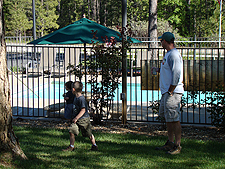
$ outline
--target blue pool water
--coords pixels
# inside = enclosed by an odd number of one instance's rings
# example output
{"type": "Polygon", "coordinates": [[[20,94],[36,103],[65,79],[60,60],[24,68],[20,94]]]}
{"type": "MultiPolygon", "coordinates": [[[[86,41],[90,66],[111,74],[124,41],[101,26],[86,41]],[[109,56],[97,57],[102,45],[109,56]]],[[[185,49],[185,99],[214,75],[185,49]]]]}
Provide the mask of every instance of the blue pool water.
{"type": "MultiPolygon", "coordinates": [[[[36,87],[32,89],[26,89],[22,92],[14,94],[13,97],[23,98],[27,98],[56,99],[65,99],[61,96],[66,92],[63,82],[59,82],[61,83],[55,81],[50,84],[43,84],[36,87]]],[[[160,91],[156,90],[155,91],[149,90],[141,90],[141,84],[139,83],[133,84],[128,82],[127,87],[127,101],[147,102],[152,101],[160,100],[161,96],[161,95],[160,91]]],[[[194,102],[203,102],[200,100],[204,99],[210,95],[200,94],[198,94],[196,98],[197,99],[191,99],[188,101],[189,103],[194,102]]],[[[120,84],[118,89],[115,92],[115,97],[112,99],[115,101],[119,101],[120,99],[120,93],[122,93],[122,84],[120,84]]],[[[87,91],[91,93],[91,87],[89,83],[87,86],[87,91]]],[[[185,92],[184,95],[185,99],[187,96],[187,92],[185,92]]]]}

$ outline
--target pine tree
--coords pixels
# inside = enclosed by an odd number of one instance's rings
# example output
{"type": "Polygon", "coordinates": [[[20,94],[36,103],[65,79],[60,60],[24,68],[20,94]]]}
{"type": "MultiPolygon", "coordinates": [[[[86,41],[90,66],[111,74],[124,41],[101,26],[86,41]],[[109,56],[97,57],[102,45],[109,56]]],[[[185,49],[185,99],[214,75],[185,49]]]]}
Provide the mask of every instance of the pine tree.
{"type": "Polygon", "coordinates": [[[53,30],[58,28],[59,26],[57,23],[58,16],[56,13],[56,8],[58,5],[58,1],[56,0],[36,0],[35,4],[36,10],[36,20],[37,32],[41,38],[44,34],[46,34],[52,32],[53,30]]]}
{"type": "Polygon", "coordinates": [[[27,16],[28,11],[29,13],[29,8],[32,6],[30,2],[26,0],[5,0],[4,5],[6,16],[5,22],[7,31],[8,30],[11,30],[11,35],[19,37],[21,37],[24,32],[25,35],[26,30],[31,29],[32,27],[32,22],[27,16]]]}

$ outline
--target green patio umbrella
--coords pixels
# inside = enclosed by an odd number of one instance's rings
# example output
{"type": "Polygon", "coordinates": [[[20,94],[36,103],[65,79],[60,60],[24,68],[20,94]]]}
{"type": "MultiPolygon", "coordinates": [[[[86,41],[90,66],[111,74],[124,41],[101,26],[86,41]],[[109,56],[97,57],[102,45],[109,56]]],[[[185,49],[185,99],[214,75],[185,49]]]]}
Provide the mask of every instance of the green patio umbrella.
{"type": "MultiPolygon", "coordinates": [[[[88,43],[90,44],[93,42],[105,43],[106,42],[102,39],[105,39],[107,36],[109,40],[112,36],[118,42],[122,42],[122,39],[119,32],[116,31],[101,25],[95,22],[85,18],[83,18],[73,23],[60,29],[56,30],[56,31],[49,34],[40,38],[30,42],[27,44],[41,44],[39,45],[46,44],[84,44],[88,43]],[[93,39],[93,32],[96,32],[95,36],[97,39],[93,39]]],[[[132,38],[131,37],[131,41],[134,43],[140,43],[142,42],[136,39],[132,38]]]]}

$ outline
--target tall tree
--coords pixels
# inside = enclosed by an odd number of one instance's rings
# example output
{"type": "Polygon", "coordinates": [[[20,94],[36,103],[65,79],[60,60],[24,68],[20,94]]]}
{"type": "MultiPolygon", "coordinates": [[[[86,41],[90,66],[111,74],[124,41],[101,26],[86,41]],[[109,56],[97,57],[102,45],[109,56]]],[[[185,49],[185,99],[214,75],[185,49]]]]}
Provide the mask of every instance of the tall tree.
{"type": "Polygon", "coordinates": [[[29,20],[27,16],[27,14],[31,5],[31,2],[26,0],[5,0],[4,5],[5,8],[7,12],[6,19],[6,21],[7,29],[11,30],[12,35],[15,36],[23,36],[21,35],[27,31],[25,30],[31,29],[32,27],[32,21],[29,20]]]}
{"type": "Polygon", "coordinates": [[[184,15],[185,10],[184,9],[186,6],[186,0],[157,0],[158,2],[158,8],[157,13],[158,11],[158,17],[168,21],[172,24],[175,23],[175,24],[179,24],[181,21],[181,17],[183,13],[184,15]]]}
{"type": "Polygon", "coordinates": [[[128,23],[134,21],[136,22],[141,21],[148,21],[149,13],[149,0],[141,0],[143,1],[137,0],[128,0],[127,5],[127,17],[128,23]]]}
{"type": "MultiPolygon", "coordinates": [[[[220,7],[218,2],[216,5],[215,3],[216,8],[213,13],[214,14],[210,16],[208,20],[209,22],[210,20],[211,24],[207,24],[209,28],[208,29],[209,32],[207,33],[210,34],[215,37],[218,37],[219,32],[220,16],[220,7]]],[[[222,18],[223,19],[221,25],[222,23],[221,28],[222,26],[221,33],[223,37],[225,34],[225,23],[224,14],[222,18]]],[[[224,2],[223,3],[224,5],[224,2]]]]}
{"type": "Polygon", "coordinates": [[[214,12],[216,9],[218,2],[214,0],[158,0],[158,17],[167,21],[176,29],[177,28],[182,36],[191,37],[196,36],[194,35],[201,36],[211,36],[210,31],[212,31],[214,23],[213,20],[208,19],[214,14],[214,12]]]}
{"type": "Polygon", "coordinates": [[[135,0],[128,0],[127,7],[127,16],[128,24],[131,28],[132,33],[131,36],[138,37],[148,37],[148,29],[149,11],[149,0],[141,0],[143,1],[135,0]]]}
{"type": "Polygon", "coordinates": [[[99,23],[105,26],[114,26],[121,25],[122,17],[122,5],[121,0],[109,0],[111,1],[97,0],[100,2],[99,5],[99,23]]]}
{"type": "MultiPolygon", "coordinates": [[[[148,34],[150,38],[149,40],[152,41],[156,41],[157,39],[157,0],[149,0],[149,20],[148,33],[150,34],[148,34]]],[[[158,45],[158,43],[156,42],[152,43],[149,44],[150,54],[151,58],[153,58],[157,59],[157,55],[156,50],[155,50],[151,48],[156,48],[158,45]]],[[[143,58],[146,59],[148,58],[143,58]]]]}
{"type": "Polygon", "coordinates": [[[84,13],[86,15],[88,14],[82,12],[83,8],[83,1],[81,0],[61,0],[60,3],[59,17],[57,23],[58,23],[60,28],[64,27],[70,24],[71,24],[79,19],[81,19],[84,13]]]}
{"type": "Polygon", "coordinates": [[[122,19],[122,5],[121,0],[112,0],[108,2],[106,7],[107,11],[106,25],[109,26],[121,25],[122,19]]]}
{"type": "Polygon", "coordinates": [[[205,37],[210,35],[211,37],[210,33],[209,33],[212,28],[212,20],[210,20],[210,18],[215,10],[218,3],[219,2],[217,2],[213,0],[202,0],[194,1],[192,0],[190,4],[190,18],[192,18],[192,21],[189,22],[193,24],[189,24],[192,26],[190,30],[191,30],[189,36],[194,36],[196,35],[198,37],[205,37]],[[195,7],[198,6],[198,8],[195,7]]]}
{"type": "MultiPolygon", "coordinates": [[[[157,22],[162,20],[173,26],[173,29],[177,29],[180,35],[186,37],[195,35],[200,36],[212,36],[212,34],[218,27],[218,15],[219,3],[215,0],[140,0],[127,0],[127,20],[134,31],[136,36],[142,36],[144,37],[151,36],[146,33],[146,28],[149,21],[149,17],[154,20],[152,16],[149,16],[149,4],[152,9],[154,7],[153,3],[157,5],[157,22]]],[[[106,1],[102,0],[35,0],[36,4],[36,22],[38,34],[42,36],[58,28],[60,24],[60,28],[72,23],[81,18],[85,14],[87,18],[95,21],[103,25],[110,26],[121,25],[121,0],[110,0],[106,1]]],[[[10,36],[17,36],[31,32],[32,24],[32,19],[31,0],[5,0],[4,8],[6,12],[6,30],[10,36]]],[[[222,22],[224,24],[224,16],[222,22]]]]}
{"type": "Polygon", "coordinates": [[[149,40],[157,40],[157,0],[149,0],[149,29],[148,27],[149,31],[149,36],[151,39],[149,40]]]}
{"type": "Polygon", "coordinates": [[[73,0],[61,0],[60,2],[59,13],[59,17],[57,23],[59,24],[59,28],[61,28],[66,26],[72,23],[72,22],[76,20],[76,5],[73,0]]]}
{"type": "Polygon", "coordinates": [[[91,4],[92,8],[92,19],[96,21],[97,21],[97,17],[98,13],[97,15],[98,7],[98,0],[92,0],[91,2],[92,6],[91,4]]]}
{"type": "Polygon", "coordinates": [[[7,67],[6,56],[6,46],[4,38],[4,32],[5,34],[4,26],[3,5],[3,0],[0,0],[0,39],[1,43],[0,50],[0,72],[1,70],[0,77],[0,151],[0,155],[3,155],[3,152],[10,152],[14,155],[18,155],[25,159],[27,158],[26,156],[21,149],[18,140],[15,135],[13,130],[12,123],[12,114],[10,100],[10,91],[9,84],[7,67]]]}
{"type": "Polygon", "coordinates": [[[36,10],[36,17],[37,33],[39,33],[39,36],[43,36],[45,32],[48,33],[55,29],[56,29],[60,26],[57,23],[58,16],[56,13],[56,9],[58,5],[58,1],[56,0],[36,0],[36,6],[35,4],[36,10]]]}

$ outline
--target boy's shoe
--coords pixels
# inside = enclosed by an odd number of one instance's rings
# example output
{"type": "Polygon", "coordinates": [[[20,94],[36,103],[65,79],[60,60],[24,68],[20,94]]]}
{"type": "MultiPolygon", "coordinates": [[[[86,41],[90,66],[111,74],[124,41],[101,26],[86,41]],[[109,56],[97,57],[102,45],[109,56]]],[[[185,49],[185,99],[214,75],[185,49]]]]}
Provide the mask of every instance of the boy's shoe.
{"type": "Polygon", "coordinates": [[[169,151],[165,153],[169,154],[174,155],[176,154],[179,154],[181,151],[182,147],[180,146],[174,145],[176,146],[172,147],[174,148],[169,151]]]}
{"type": "Polygon", "coordinates": [[[70,146],[70,144],[66,149],[62,149],[62,151],[74,151],[75,148],[70,146]]]}
{"type": "Polygon", "coordinates": [[[94,151],[98,151],[98,146],[96,145],[92,145],[91,149],[89,150],[94,151]]]}
{"type": "Polygon", "coordinates": [[[168,151],[172,149],[173,149],[173,148],[175,144],[172,142],[168,140],[167,141],[164,146],[160,147],[156,147],[155,150],[161,150],[168,151]]]}

